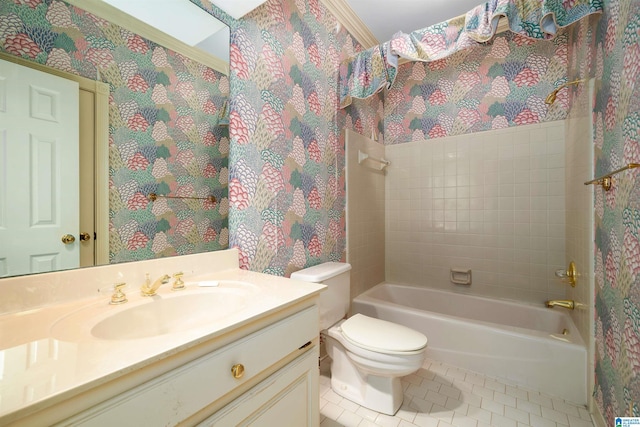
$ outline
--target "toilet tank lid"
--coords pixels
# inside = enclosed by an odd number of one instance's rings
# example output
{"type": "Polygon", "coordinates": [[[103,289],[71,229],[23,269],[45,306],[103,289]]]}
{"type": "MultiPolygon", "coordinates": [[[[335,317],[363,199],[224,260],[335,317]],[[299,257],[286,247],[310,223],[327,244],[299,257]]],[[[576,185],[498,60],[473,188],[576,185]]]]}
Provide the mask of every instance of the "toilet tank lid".
{"type": "Polygon", "coordinates": [[[351,265],[347,263],[333,262],[327,262],[318,265],[300,270],[291,274],[290,278],[292,279],[305,281],[315,283],[320,283],[337,275],[351,270],[351,265]]]}

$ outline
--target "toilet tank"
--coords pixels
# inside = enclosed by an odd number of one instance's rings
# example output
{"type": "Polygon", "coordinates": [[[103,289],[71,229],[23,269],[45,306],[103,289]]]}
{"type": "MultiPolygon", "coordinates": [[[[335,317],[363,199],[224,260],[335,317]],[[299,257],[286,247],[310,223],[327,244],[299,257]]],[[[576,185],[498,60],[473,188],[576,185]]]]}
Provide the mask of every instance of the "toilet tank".
{"type": "Polygon", "coordinates": [[[315,283],[320,283],[326,285],[327,289],[320,293],[319,305],[320,315],[320,326],[321,330],[326,329],[340,320],[346,315],[349,309],[350,301],[350,275],[351,265],[347,263],[331,262],[327,262],[292,273],[291,279],[315,283]]]}

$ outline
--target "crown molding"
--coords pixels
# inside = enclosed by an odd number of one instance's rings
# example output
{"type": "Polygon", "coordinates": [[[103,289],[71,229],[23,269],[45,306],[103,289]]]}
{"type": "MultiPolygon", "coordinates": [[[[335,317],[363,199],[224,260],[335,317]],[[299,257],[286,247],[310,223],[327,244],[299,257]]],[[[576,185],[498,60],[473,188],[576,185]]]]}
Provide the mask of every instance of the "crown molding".
{"type": "Polygon", "coordinates": [[[64,0],[71,5],[77,7],[134,33],[159,45],[174,51],[206,66],[216,70],[226,75],[229,75],[229,64],[225,61],[207,53],[200,49],[189,45],[139,20],[104,2],[97,0],[64,0]]]}
{"type": "Polygon", "coordinates": [[[348,32],[361,44],[364,49],[368,49],[377,45],[380,43],[370,30],[356,14],[351,7],[347,4],[345,0],[321,0],[322,2],[337,19],[348,32]]]}

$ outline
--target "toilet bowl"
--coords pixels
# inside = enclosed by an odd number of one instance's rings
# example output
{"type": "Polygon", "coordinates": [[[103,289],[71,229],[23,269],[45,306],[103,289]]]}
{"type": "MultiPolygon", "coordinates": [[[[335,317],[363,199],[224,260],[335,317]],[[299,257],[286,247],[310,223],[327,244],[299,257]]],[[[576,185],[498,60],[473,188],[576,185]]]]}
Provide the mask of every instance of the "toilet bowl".
{"type": "Polygon", "coordinates": [[[324,335],[328,355],[332,359],[331,370],[331,387],[337,394],[360,405],[388,415],[394,415],[402,404],[403,398],[401,377],[415,372],[422,366],[425,356],[426,336],[406,327],[362,315],[357,314],[328,329],[324,335]],[[382,324],[388,324],[383,328],[390,333],[397,332],[397,336],[387,335],[376,338],[382,324]],[[363,336],[353,332],[351,326],[352,321],[358,321],[357,332],[364,332],[363,336]]]}
{"type": "Polygon", "coordinates": [[[403,395],[400,378],[418,370],[424,361],[427,338],[422,334],[407,327],[360,314],[344,319],[350,303],[349,293],[350,283],[349,276],[350,264],[330,262],[296,272],[291,275],[291,279],[325,284],[329,288],[321,293],[319,306],[321,334],[326,345],[327,354],[331,359],[331,387],[337,394],[362,406],[382,413],[392,415],[396,413],[402,403],[403,395]]]}

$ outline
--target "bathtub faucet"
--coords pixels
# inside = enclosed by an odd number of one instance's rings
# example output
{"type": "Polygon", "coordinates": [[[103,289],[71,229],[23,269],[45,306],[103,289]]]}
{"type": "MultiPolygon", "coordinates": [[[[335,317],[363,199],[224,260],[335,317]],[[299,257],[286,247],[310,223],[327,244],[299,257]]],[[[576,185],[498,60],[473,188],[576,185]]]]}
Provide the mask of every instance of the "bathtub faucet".
{"type": "Polygon", "coordinates": [[[564,307],[564,308],[573,310],[575,307],[575,302],[572,300],[550,300],[546,302],[546,306],[550,308],[552,308],[556,306],[564,307]]]}

